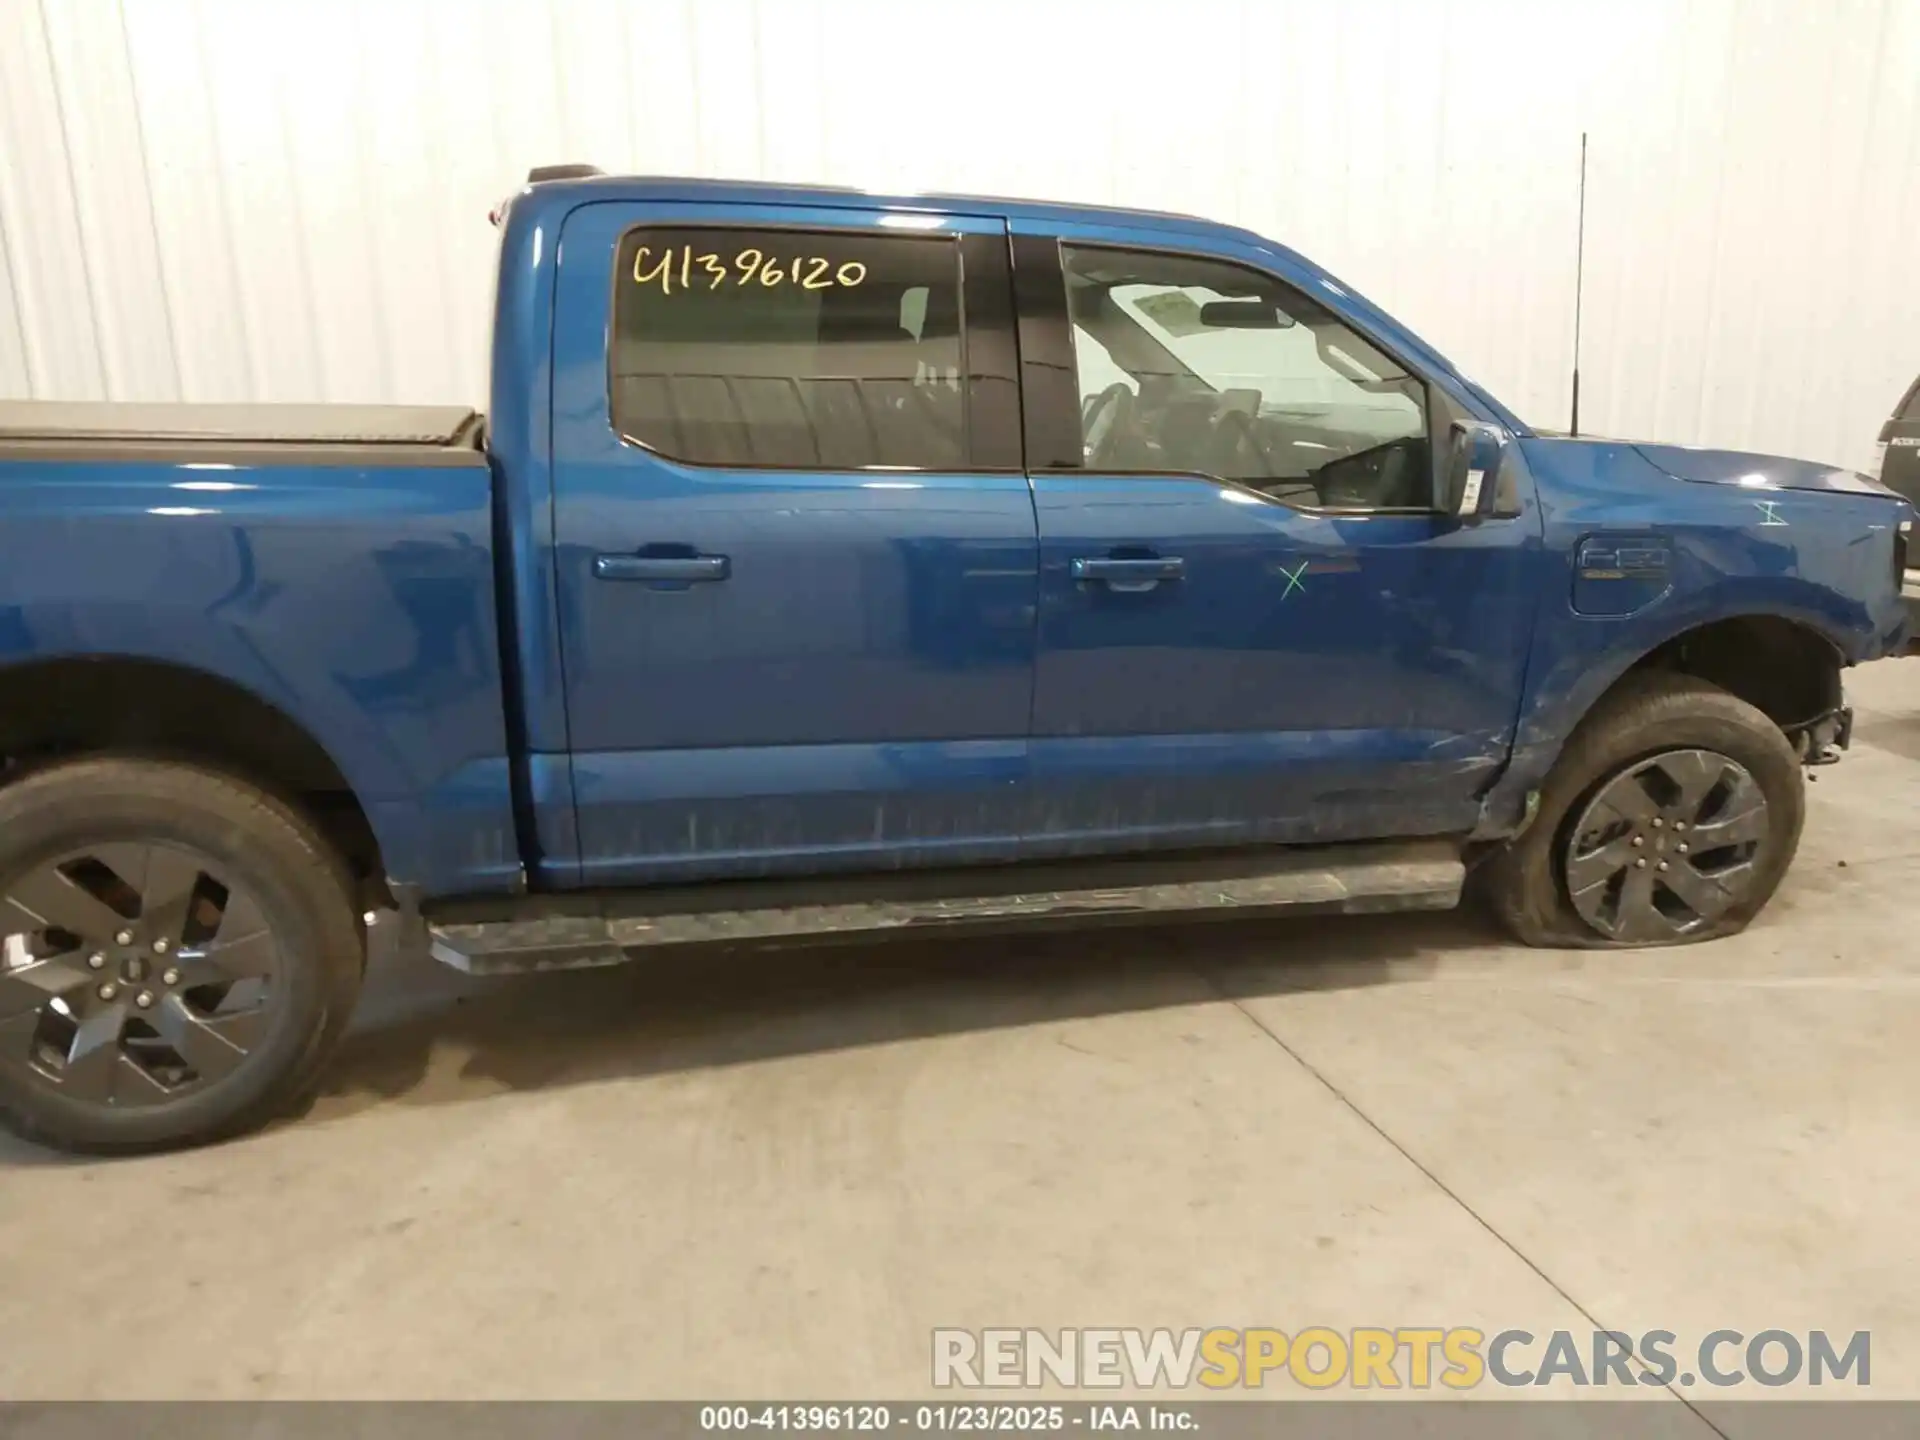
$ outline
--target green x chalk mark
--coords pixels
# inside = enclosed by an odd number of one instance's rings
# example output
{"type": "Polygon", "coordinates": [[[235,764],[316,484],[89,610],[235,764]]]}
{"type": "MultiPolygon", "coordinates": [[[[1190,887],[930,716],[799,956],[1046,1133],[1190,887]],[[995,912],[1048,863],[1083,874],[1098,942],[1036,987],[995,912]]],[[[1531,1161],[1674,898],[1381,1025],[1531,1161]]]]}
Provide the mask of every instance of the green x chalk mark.
{"type": "Polygon", "coordinates": [[[1301,578],[1309,567],[1309,561],[1301,561],[1296,568],[1290,571],[1283,565],[1278,567],[1281,574],[1285,577],[1287,584],[1280,598],[1284,600],[1296,590],[1304,590],[1304,586],[1301,578]]]}

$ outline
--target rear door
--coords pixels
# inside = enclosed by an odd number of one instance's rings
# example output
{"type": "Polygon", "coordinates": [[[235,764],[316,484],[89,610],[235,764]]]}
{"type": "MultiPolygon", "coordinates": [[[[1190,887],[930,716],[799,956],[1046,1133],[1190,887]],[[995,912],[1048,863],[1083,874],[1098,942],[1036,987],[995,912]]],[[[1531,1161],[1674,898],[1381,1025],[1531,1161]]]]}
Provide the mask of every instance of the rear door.
{"type": "Polygon", "coordinates": [[[883,214],[853,210],[598,202],[571,213],[562,229],[555,330],[554,497],[561,640],[584,884],[746,875],[1011,855],[1022,831],[1037,549],[1032,504],[1021,461],[1005,223],[1000,217],[883,214]]]}
{"type": "Polygon", "coordinates": [[[1910,502],[1920,506],[1920,381],[1916,381],[1880,435],[1881,456],[1880,479],[1910,502]]]}
{"type": "Polygon", "coordinates": [[[1059,849],[1341,839],[1468,830],[1512,739],[1539,586],[1540,521],[1514,445],[1501,516],[1471,525],[1433,510],[1434,456],[1466,399],[1414,372],[1333,309],[1338,289],[1308,272],[1288,277],[1270,255],[1186,251],[1167,233],[1016,226],[1014,247],[1030,458],[1040,534],[1041,582],[1032,768],[1039,840],[1059,849]]]}

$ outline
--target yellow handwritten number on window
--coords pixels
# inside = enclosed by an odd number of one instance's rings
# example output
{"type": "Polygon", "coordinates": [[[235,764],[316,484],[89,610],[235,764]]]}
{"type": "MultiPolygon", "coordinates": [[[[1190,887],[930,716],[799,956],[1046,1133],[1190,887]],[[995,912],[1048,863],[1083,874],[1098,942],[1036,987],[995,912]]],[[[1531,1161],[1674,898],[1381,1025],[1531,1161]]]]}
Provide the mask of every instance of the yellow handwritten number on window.
{"type": "Polygon", "coordinates": [[[753,246],[740,250],[724,265],[717,251],[696,255],[691,245],[670,247],[655,261],[650,246],[637,247],[631,274],[636,284],[651,285],[657,281],[664,296],[693,289],[695,280],[704,276],[708,292],[717,289],[733,273],[736,285],[746,286],[757,278],[762,287],[773,288],[787,282],[809,290],[859,286],[867,278],[868,268],[859,261],[845,261],[836,266],[827,257],[795,255],[785,261],[753,246]]]}

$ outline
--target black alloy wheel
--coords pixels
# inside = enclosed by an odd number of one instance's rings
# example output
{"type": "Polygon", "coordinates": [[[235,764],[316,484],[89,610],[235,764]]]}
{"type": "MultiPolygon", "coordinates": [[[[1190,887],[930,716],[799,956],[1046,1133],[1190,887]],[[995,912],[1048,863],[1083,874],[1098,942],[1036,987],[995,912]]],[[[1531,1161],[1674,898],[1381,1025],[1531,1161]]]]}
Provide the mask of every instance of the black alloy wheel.
{"type": "Polygon", "coordinates": [[[1765,792],[1745,766],[1711,749],[1672,749],[1634,761],[1600,784],[1568,833],[1563,858],[1567,894],[1580,918],[1602,935],[1627,944],[1670,941],[1711,927],[1731,910],[1750,901],[1769,868],[1767,848],[1774,833],[1765,792]]]}
{"type": "Polygon", "coordinates": [[[0,1065],[24,1065],[37,1082],[76,1102],[122,1110],[175,1102],[232,1075],[265,1037],[275,1012],[282,959],[262,906],[212,857],[184,843],[100,843],[41,864],[5,883],[0,928],[6,932],[0,957],[0,1065]]]}

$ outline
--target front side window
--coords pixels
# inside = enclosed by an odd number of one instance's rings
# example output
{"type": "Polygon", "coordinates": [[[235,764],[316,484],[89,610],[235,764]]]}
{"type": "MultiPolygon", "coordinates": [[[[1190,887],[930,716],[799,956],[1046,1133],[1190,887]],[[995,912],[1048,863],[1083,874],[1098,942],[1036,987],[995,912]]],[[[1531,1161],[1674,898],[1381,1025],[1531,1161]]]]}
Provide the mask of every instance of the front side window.
{"type": "Polygon", "coordinates": [[[612,417],[623,436],[669,457],[698,463],[799,469],[965,468],[968,458],[958,250],[953,238],[820,231],[677,228],[641,228],[625,234],[617,254],[610,367],[612,417]]]}
{"type": "Polygon", "coordinates": [[[1293,503],[1335,509],[1422,509],[1430,507],[1432,468],[1425,385],[1318,304],[1265,274],[1226,262],[1151,252],[1066,245],[1062,252],[1080,395],[1084,465],[1096,471],[1194,472],[1236,481],[1293,503]]]}

